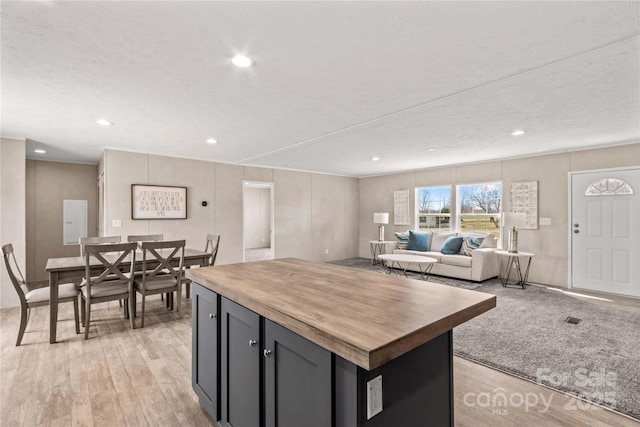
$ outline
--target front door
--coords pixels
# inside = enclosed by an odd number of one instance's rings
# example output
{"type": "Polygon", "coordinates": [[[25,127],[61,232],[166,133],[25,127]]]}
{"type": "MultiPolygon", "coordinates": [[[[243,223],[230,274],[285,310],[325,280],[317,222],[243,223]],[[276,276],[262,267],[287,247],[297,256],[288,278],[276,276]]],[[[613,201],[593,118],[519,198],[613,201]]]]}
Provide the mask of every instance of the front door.
{"type": "Polygon", "coordinates": [[[580,173],[571,174],[571,222],[570,227],[571,239],[571,287],[632,296],[640,296],[640,195],[640,168],[580,173]]]}

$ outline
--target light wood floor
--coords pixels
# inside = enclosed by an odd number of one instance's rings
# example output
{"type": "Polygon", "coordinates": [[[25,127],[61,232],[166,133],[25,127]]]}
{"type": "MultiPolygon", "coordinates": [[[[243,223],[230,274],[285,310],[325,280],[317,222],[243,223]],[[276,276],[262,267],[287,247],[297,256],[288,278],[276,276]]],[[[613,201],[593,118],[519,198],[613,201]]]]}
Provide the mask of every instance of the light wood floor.
{"type": "MultiPolygon", "coordinates": [[[[158,298],[151,297],[148,302],[144,329],[130,330],[116,301],[98,305],[91,311],[95,321],[91,325],[90,339],[86,341],[74,333],[72,304],[61,304],[57,345],[48,345],[48,307],[32,309],[30,322],[20,347],[15,347],[19,318],[19,309],[0,309],[0,426],[119,426],[123,425],[178,426],[209,426],[213,425],[201,409],[191,387],[191,313],[190,300],[186,300],[184,319],[178,320],[172,312],[167,312],[158,298]]],[[[612,412],[578,403],[556,392],[456,357],[455,362],[455,414],[457,426],[638,426],[635,421],[612,412]],[[492,397],[503,392],[512,403],[504,408],[486,404],[486,396],[492,397]],[[533,402],[536,395],[537,405],[527,408],[519,403],[521,398],[533,402]],[[550,402],[550,407],[546,412],[544,402],[550,402]]]]}

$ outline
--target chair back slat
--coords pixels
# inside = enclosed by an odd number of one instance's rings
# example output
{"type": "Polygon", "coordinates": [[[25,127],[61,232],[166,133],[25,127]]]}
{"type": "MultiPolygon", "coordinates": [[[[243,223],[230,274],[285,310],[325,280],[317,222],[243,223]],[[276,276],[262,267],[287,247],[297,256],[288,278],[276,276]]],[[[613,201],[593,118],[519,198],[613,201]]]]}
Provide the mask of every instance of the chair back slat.
{"type": "Polygon", "coordinates": [[[205,248],[205,252],[207,252],[210,254],[207,260],[209,266],[213,266],[216,260],[219,246],[220,235],[211,234],[207,234],[207,240],[205,248]]]}
{"type": "Polygon", "coordinates": [[[143,286],[147,281],[159,278],[165,279],[170,276],[177,280],[181,280],[184,273],[184,251],[186,240],[176,240],[174,241],[160,241],[154,242],[146,241],[141,243],[142,257],[143,255],[142,271],[144,272],[143,281],[143,286]]]}
{"type": "Polygon", "coordinates": [[[95,285],[108,280],[118,280],[132,282],[133,275],[124,275],[130,268],[128,264],[135,265],[135,259],[136,243],[115,243],[113,244],[91,244],[85,245],[85,277],[87,286],[95,285]],[[99,261],[101,265],[96,265],[93,260],[99,261]],[[122,265],[126,259],[128,265],[122,265]]]}
{"type": "Polygon", "coordinates": [[[104,244],[121,243],[121,236],[101,236],[99,237],[82,237],[79,239],[80,249],[80,254],[83,258],[85,256],[84,247],[87,244],[104,244]]]}
{"type": "Polygon", "coordinates": [[[126,239],[130,242],[135,242],[156,241],[160,241],[164,240],[164,235],[162,234],[150,234],[146,235],[129,235],[126,239]]]}
{"type": "Polygon", "coordinates": [[[26,295],[29,291],[27,284],[16,260],[12,244],[7,244],[2,246],[3,257],[8,274],[15,289],[21,301],[22,302],[26,302],[26,295]]]}

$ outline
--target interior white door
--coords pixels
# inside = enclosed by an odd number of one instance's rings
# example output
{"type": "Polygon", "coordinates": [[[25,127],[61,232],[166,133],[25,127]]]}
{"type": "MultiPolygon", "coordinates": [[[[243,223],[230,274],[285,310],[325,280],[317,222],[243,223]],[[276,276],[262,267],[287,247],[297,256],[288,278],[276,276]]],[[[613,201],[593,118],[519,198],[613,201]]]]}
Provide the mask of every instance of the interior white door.
{"type": "Polygon", "coordinates": [[[88,200],[63,200],[63,245],[70,245],[79,244],[80,237],[87,237],[88,213],[88,200]]]}
{"type": "Polygon", "coordinates": [[[572,287],[632,296],[640,296],[640,195],[640,169],[630,169],[571,174],[571,283],[572,287]]]}

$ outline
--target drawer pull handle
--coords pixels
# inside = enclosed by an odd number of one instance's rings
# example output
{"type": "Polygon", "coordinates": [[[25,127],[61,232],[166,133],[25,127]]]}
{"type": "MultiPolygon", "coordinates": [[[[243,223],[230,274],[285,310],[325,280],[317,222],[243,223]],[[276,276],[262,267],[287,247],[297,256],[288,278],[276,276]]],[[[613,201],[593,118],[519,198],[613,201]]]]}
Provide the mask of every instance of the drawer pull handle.
{"type": "Polygon", "coordinates": [[[249,346],[252,347],[256,345],[257,343],[257,341],[253,340],[249,340],[249,346]]]}
{"type": "Polygon", "coordinates": [[[265,358],[268,357],[270,357],[271,353],[271,350],[267,349],[266,350],[265,348],[263,353],[265,358]]]}

